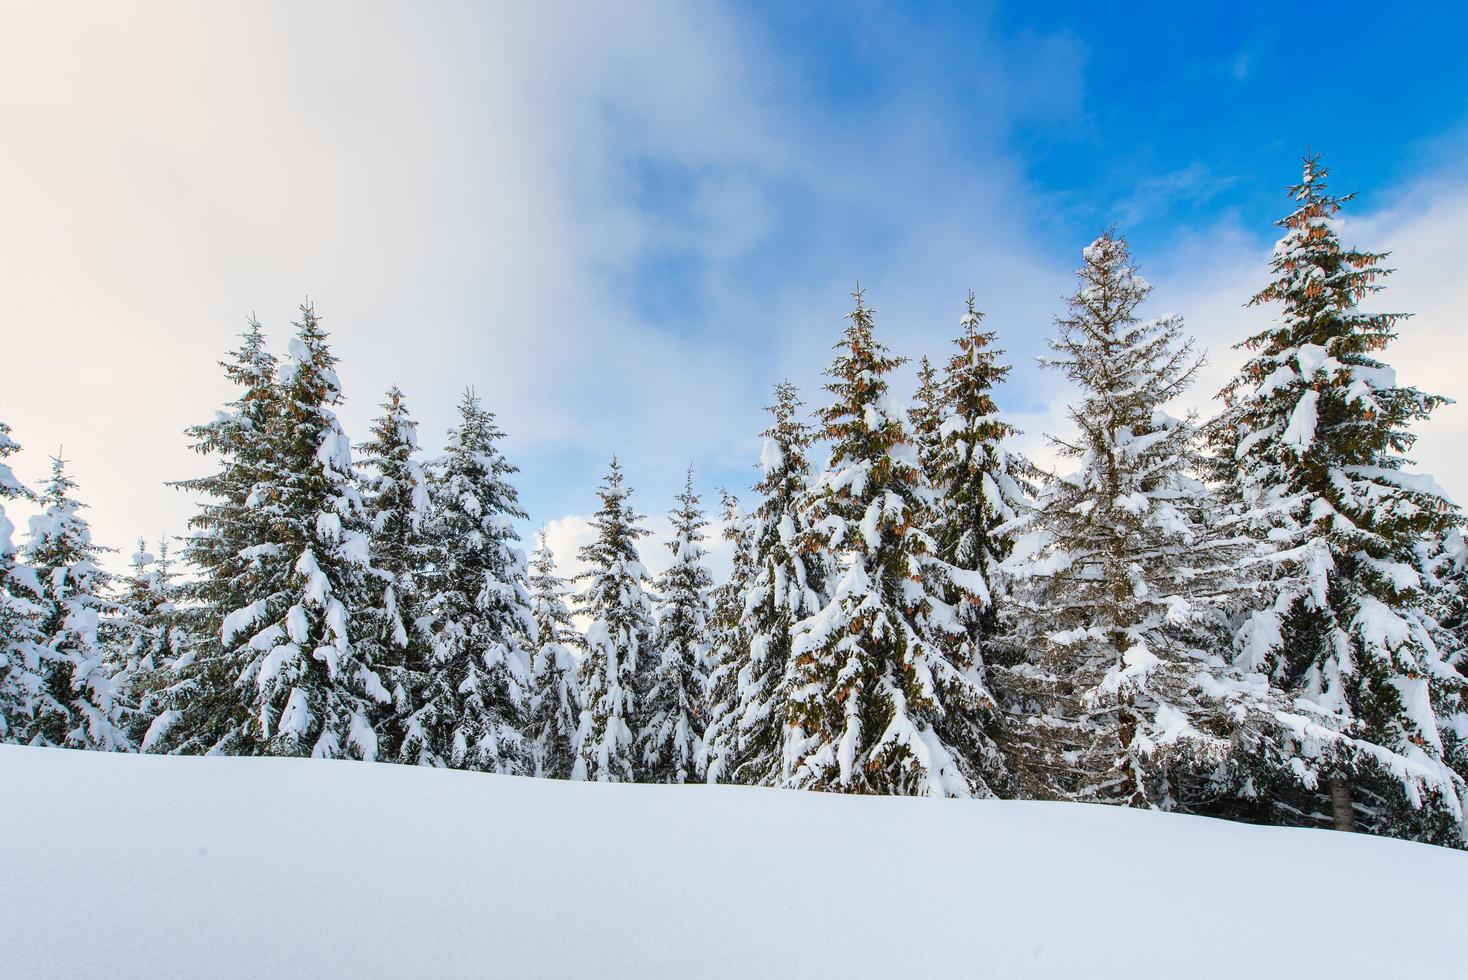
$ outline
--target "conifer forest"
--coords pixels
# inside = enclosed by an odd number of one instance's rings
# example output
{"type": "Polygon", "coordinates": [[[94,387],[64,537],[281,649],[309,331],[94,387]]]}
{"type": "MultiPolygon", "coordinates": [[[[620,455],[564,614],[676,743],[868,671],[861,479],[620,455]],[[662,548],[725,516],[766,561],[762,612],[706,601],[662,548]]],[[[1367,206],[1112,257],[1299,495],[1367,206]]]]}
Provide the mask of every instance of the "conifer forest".
{"type": "MultiPolygon", "coordinates": [[[[877,297],[857,289],[847,310],[830,310],[831,357],[823,391],[802,391],[773,377],[756,484],[704,489],[691,469],[675,503],[668,540],[652,540],[627,477],[609,445],[579,577],[565,579],[543,537],[521,538],[526,511],[490,395],[464,391],[441,456],[420,453],[411,392],[387,390],[371,431],[347,434],[336,416],[345,387],[322,314],[304,304],[283,350],[253,321],[220,365],[235,394],[185,433],[199,464],[174,485],[196,505],[186,536],[137,544],[93,541],[81,488],[58,457],[44,479],[0,467],[0,645],[0,741],[118,753],[334,758],[604,783],[723,783],[847,794],[1072,801],[1205,815],[1256,824],[1332,828],[1461,848],[1468,846],[1468,554],[1461,510],[1411,460],[1413,428],[1458,392],[1422,392],[1392,369],[1392,344],[1408,314],[1370,312],[1390,300],[1388,256],[1342,236],[1337,215],[1348,206],[1319,156],[1308,156],[1284,206],[1268,277],[1246,301],[1269,312],[1267,329],[1235,339],[1249,357],[1208,419],[1169,410],[1194,383],[1201,357],[1181,316],[1160,316],[1121,228],[1080,249],[1072,295],[1056,308],[1045,366],[1069,382],[1071,432],[1051,437],[1059,466],[1039,467],[1014,448],[1015,426],[998,407],[1006,377],[1005,324],[984,318],[985,295],[954,296],[952,326],[933,325],[926,351],[888,350],[877,297]],[[732,546],[732,572],[716,581],[706,559],[714,532],[732,546]],[[916,390],[898,390],[892,373],[911,353],[921,356],[916,390]],[[654,578],[642,562],[649,549],[668,549],[672,564],[654,578]],[[18,504],[39,512],[19,528],[18,504]]],[[[0,458],[13,455],[27,436],[0,422],[0,458]]]]}

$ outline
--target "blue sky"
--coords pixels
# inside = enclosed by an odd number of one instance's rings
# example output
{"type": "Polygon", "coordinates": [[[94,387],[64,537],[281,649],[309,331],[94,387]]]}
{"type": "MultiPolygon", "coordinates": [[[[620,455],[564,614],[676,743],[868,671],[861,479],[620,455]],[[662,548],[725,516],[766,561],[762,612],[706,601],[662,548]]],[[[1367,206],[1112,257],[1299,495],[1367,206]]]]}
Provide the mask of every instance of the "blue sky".
{"type": "MultiPolygon", "coordinates": [[[[1468,215],[1468,90],[1457,49],[1468,18],[1460,5],[824,4],[431,5],[143,2],[127,7],[13,6],[0,42],[0,108],[16,136],[0,161],[0,267],[9,270],[0,410],[28,451],[18,471],[37,480],[53,447],[64,445],[107,543],[181,531],[190,504],[161,483],[199,470],[179,431],[229,396],[212,364],[253,309],[282,348],[293,306],[309,293],[333,330],[349,400],[342,418],[360,439],[384,388],[401,383],[436,449],[461,386],[474,384],[505,426],[534,526],[549,522],[559,548],[574,548],[609,454],[621,454],[645,512],[661,515],[691,461],[701,490],[749,484],[770,385],[788,375],[818,404],[820,377],[858,277],[869,291],[881,334],[898,353],[941,357],[971,287],[1017,367],[1001,399],[1043,457],[1040,433],[1063,425],[1064,385],[1034,368],[1082,245],[1115,222],[1156,285],[1155,312],[1181,311],[1212,357],[1195,402],[1201,411],[1234,362],[1228,347],[1268,315],[1240,307],[1256,288],[1305,145],[1324,151],[1340,189],[1362,192],[1346,231],[1368,247],[1395,247],[1400,274],[1383,302],[1416,312],[1394,357],[1408,382],[1450,390],[1461,371],[1440,356],[1468,303],[1452,255],[1468,215]]],[[[1468,495],[1468,471],[1453,450],[1468,429],[1450,408],[1424,432],[1420,458],[1455,493],[1468,495]]]]}

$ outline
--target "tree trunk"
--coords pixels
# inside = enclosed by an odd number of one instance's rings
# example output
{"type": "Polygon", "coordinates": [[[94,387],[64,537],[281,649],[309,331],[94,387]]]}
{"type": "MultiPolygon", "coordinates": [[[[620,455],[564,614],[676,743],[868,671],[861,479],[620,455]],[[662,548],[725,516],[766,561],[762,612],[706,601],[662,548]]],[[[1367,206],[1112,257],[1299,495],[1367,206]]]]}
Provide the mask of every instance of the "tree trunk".
{"type": "Polygon", "coordinates": [[[1354,832],[1356,828],[1354,816],[1351,782],[1348,775],[1334,775],[1329,780],[1334,830],[1354,832]]]}

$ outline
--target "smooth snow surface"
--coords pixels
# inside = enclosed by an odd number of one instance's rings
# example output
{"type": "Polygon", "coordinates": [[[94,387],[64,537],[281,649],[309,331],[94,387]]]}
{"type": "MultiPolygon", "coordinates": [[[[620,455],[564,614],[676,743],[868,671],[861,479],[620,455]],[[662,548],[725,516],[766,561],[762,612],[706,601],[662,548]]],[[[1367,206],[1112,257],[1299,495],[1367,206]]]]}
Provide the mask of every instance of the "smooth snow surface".
{"type": "Polygon", "coordinates": [[[861,798],[730,787],[577,784],[358,762],[232,758],[173,758],[0,746],[4,831],[0,836],[0,935],[5,975],[15,977],[457,976],[694,977],[1356,977],[1461,975],[1465,943],[1461,920],[1468,855],[1427,846],[1318,831],[1289,830],[1075,804],[861,798]]]}

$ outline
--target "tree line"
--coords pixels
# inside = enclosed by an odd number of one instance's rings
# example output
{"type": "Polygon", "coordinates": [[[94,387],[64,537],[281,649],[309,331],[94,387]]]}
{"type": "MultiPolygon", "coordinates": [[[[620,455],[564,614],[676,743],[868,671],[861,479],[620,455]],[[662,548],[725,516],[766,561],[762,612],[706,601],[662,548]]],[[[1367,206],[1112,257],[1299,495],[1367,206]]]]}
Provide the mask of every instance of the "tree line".
{"type": "Polygon", "coordinates": [[[1343,246],[1323,165],[1307,157],[1258,303],[1275,311],[1270,327],[1241,341],[1250,359],[1225,388],[1217,418],[1175,417],[1167,407],[1192,384],[1201,361],[1180,317],[1146,317],[1148,292],[1122,236],[1110,231],[1088,246],[1044,363],[1073,384],[1072,435],[1050,439],[1064,466],[1051,473],[1023,458],[993,396],[1009,370],[971,294],[946,363],[921,362],[911,400],[891,391],[891,373],[904,362],[877,341],[875,315],[859,289],[813,416],[790,383],[776,384],[750,507],[725,490],[719,510],[734,555],[729,579],[715,585],[705,562],[709,520],[690,473],[672,514],[671,567],[654,581],[640,559],[646,531],[616,458],[603,478],[578,581],[561,578],[543,536],[527,559],[515,528],[525,518],[494,415],[467,391],[441,456],[425,462],[402,391],[390,389],[368,440],[352,447],[335,414],[343,394],[321,319],[305,305],[284,359],[272,355],[256,322],[222,364],[236,397],[187,436],[213,471],[176,484],[201,501],[179,557],[140,546],[125,577],[106,570],[61,460],[37,495],[3,461],[19,449],[0,422],[0,501],[38,500],[24,543],[0,510],[0,740],[116,751],[349,758],[593,781],[719,782],[855,793],[1096,801],[1295,826],[1331,826],[1464,847],[1468,755],[1467,558],[1460,511],[1429,477],[1410,470],[1411,428],[1446,400],[1402,385],[1381,356],[1404,316],[1362,311],[1387,274],[1383,255],[1343,246]]]}

